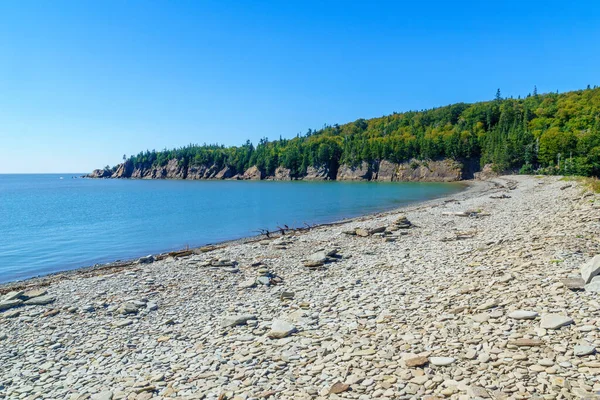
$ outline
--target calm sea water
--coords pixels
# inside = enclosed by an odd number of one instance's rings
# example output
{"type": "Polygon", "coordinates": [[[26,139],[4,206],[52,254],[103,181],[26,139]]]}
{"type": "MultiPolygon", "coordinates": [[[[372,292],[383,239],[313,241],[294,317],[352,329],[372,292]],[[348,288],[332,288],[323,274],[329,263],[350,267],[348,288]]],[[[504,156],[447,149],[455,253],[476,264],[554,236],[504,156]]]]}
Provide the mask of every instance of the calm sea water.
{"type": "Polygon", "coordinates": [[[275,228],[279,225],[300,226],[304,224],[322,223],[394,208],[408,203],[430,199],[458,192],[464,187],[460,184],[413,183],[294,182],[105,180],[72,179],[72,175],[0,175],[0,282],[16,280],[63,270],[183,248],[187,245],[196,246],[253,235],[261,228],[275,228]]]}

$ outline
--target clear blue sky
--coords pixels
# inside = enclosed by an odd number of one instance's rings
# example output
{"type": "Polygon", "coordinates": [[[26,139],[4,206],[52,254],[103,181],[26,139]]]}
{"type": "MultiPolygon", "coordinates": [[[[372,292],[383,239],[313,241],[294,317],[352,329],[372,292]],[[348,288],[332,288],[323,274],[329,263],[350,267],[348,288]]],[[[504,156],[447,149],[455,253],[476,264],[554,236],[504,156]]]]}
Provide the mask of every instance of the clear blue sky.
{"type": "Polygon", "coordinates": [[[310,128],[388,114],[392,112],[492,99],[498,87],[505,96],[527,95],[536,84],[540,92],[573,90],[600,83],[600,3],[596,1],[490,1],[470,2],[448,1],[238,1],[0,1],[0,172],[84,172],[121,161],[122,155],[195,143],[241,144],[247,139],[291,137],[310,128]]]}

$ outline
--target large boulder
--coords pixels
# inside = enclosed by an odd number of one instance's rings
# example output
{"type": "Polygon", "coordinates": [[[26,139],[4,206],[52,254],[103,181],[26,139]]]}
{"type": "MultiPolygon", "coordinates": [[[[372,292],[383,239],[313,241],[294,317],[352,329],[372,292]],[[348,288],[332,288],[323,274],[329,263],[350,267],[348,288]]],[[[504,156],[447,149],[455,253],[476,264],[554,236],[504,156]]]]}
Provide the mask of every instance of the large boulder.
{"type": "Polygon", "coordinates": [[[592,279],[600,273],[600,255],[597,255],[591,259],[580,267],[580,272],[585,284],[590,283],[592,279]]]}
{"type": "Polygon", "coordinates": [[[260,180],[263,178],[263,174],[257,166],[252,166],[245,171],[241,178],[245,180],[260,180]]]}

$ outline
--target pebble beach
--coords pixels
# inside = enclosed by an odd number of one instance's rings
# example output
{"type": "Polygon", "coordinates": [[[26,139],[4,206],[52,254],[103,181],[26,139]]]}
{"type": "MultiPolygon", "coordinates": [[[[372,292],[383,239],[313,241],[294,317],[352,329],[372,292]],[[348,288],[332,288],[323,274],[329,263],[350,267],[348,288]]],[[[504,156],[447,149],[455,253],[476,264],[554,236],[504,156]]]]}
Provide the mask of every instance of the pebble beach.
{"type": "Polygon", "coordinates": [[[600,253],[600,197],[574,182],[555,177],[503,176],[471,183],[468,189],[451,197],[303,231],[242,240],[161,258],[147,257],[128,267],[85,270],[0,286],[0,397],[11,399],[134,400],[178,398],[223,400],[278,399],[600,399],[600,330],[600,285],[593,257],[600,253]]]}

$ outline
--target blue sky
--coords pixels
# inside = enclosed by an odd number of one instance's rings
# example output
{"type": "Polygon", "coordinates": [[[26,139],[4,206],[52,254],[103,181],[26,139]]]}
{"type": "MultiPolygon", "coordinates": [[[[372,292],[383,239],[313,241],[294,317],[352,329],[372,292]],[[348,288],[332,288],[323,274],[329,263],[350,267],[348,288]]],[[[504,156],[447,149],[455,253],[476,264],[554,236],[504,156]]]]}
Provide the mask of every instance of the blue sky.
{"type": "Polygon", "coordinates": [[[536,84],[540,92],[574,90],[599,83],[600,3],[593,1],[412,2],[396,1],[236,1],[18,1],[0,1],[0,173],[27,172],[84,172],[121,161],[122,155],[195,143],[241,144],[247,139],[291,137],[310,128],[410,110],[491,99],[499,87],[505,96],[527,95],[536,84]]]}

